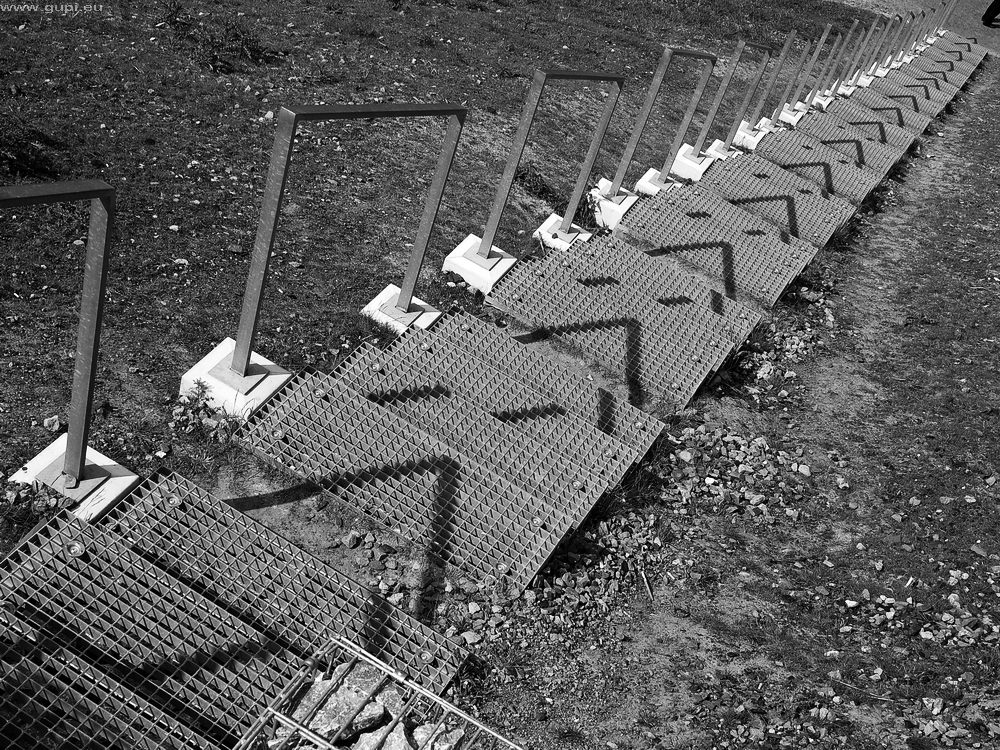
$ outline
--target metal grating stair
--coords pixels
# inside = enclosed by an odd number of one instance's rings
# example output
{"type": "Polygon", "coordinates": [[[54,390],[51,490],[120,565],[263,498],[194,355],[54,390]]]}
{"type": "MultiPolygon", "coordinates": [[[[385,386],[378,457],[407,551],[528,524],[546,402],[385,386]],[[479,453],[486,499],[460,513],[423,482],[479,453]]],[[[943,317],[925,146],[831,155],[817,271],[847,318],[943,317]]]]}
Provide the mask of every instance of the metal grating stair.
{"type": "Polygon", "coordinates": [[[166,574],[197,591],[256,628],[266,632],[289,651],[301,657],[309,654],[332,633],[351,640],[437,693],[444,689],[461,666],[465,656],[453,644],[344,574],[291,544],[262,524],[236,510],[185,478],[169,472],[147,480],[100,520],[97,525],[119,536],[133,552],[152,562],[166,574]]]}
{"type": "MultiPolygon", "coordinates": [[[[283,470],[310,481],[432,552],[435,556],[480,577],[495,576],[520,589],[527,586],[565,536],[581,523],[597,502],[646,451],[661,429],[657,421],[581,385],[582,379],[561,378],[574,398],[554,392],[558,377],[544,388],[537,386],[545,371],[537,356],[520,352],[523,377],[501,358],[493,365],[468,352],[486,326],[467,315],[441,322],[442,333],[411,331],[385,349],[361,346],[331,375],[308,370],[297,375],[249,420],[237,437],[244,445],[283,470]]],[[[492,350],[516,358],[514,341],[504,345],[486,333],[492,350]]]]}
{"type": "MultiPolygon", "coordinates": [[[[851,95],[851,102],[866,107],[887,122],[907,130],[916,135],[923,133],[929,125],[933,118],[926,114],[918,112],[908,105],[888,97],[881,93],[870,88],[859,88],[851,95]]],[[[832,107],[829,111],[836,113],[832,107]]]]}
{"type": "Polygon", "coordinates": [[[933,119],[942,112],[948,100],[931,99],[924,95],[924,89],[918,85],[911,87],[886,78],[875,78],[868,90],[877,92],[909,109],[927,116],[933,119]]]}
{"type": "Polygon", "coordinates": [[[696,276],[678,271],[673,285],[660,289],[656,299],[611,277],[598,279],[563,266],[562,256],[522,261],[494,288],[487,301],[526,324],[558,337],[622,378],[628,387],[632,403],[660,400],[676,404],[687,403],[704,380],[722,364],[737,343],[747,336],[758,319],[756,314],[723,307],[723,316],[712,311],[703,301],[712,299],[710,291],[696,276]]]}
{"type": "Polygon", "coordinates": [[[616,230],[617,235],[652,256],[673,258],[699,275],[711,289],[727,297],[733,297],[763,308],[770,308],[793,278],[798,275],[814,256],[817,248],[796,238],[780,236],[778,229],[758,215],[739,208],[712,191],[697,184],[659,192],[655,197],[641,200],[626,215],[616,230]]]}
{"type": "Polygon", "coordinates": [[[754,152],[786,170],[817,184],[828,193],[859,205],[883,178],[881,173],[868,167],[859,165],[856,160],[831,147],[827,146],[811,135],[803,131],[781,130],[768,134],[763,138],[754,152]]]}
{"type": "Polygon", "coordinates": [[[843,199],[828,195],[816,184],[784,169],[762,157],[753,153],[736,155],[712,164],[699,184],[712,189],[739,207],[758,214],[792,236],[821,247],[854,215],[855,207],[843,199]]]}
{"type": "Polygon", "coordinates": [[[889,145],[871,136],[862,129],[831,113],[808,112],[796,125],[796,130],[806,134],[875,172],[881,180],[904,155],[907,148],[889,145]]]}
{"type": "Polygon", "coordinates": [[[75,727],[108,721],[102,747],[232,747],[251,725],[261,704],[273,699],[294,672],[293,657],[274,640],[252,628],[132,552],[118,537],[61,514],[19,547],[2,563],[1,659],[5,687],[0,703],[12,747],[70,742],[45,710],[46,696],[61,692],[68,701],[74,692],[87,698],[65,714],[75,727]]]}
{"type": "Polygon", "coordinates": [[[825,112],[840,119],[876,140],[890,147],[908,151],[917,140],[917,134],[891,121],[892,115],[880,110],[874,110],[854,100],[853,96],[849,99],[837,99],[826,108],[825,112]]]}

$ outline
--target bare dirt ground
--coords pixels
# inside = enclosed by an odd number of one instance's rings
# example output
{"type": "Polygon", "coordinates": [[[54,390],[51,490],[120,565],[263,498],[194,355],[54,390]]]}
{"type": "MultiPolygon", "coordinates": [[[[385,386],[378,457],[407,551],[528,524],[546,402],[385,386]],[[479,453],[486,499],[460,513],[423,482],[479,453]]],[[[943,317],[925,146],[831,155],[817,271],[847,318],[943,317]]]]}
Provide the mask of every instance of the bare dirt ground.
{"type": "MultiPolygon", "coordinates": [[[[110,173],[133,178],[136,161],[152,172],[134,199],[122,272],[132,283],[114,287],[97,441],[140,471],[164,464],[194,476],[305,548],[336,563],[469,647],[481,661],[454,687],[454,698],[530,747],[573,748],[997,747],[1000,743],[998,497],[1000,493],[1000,334],[999,65],[990,61],[909,162],[792,287],[752,341],[684,413],[669,417],[669,433],[523,596],[440,569],[399,539],[267,469],[226,443],[224,431],[172,398],[179,367],[232,327],[235,310],[227,274],[241,275],[254,202],[237,193],[259,185],[269,131],[259,119],[274,106],[275,92],[252,89],[253,71],[205,73],[202,47],[168,46],[170,61],[149,97],[200,95],[217,120],[160,121],[136,106],[137,134],[122,129],[126,156],[88,135],[66,134],[53,146],[39,118],[18,114],[19,163],[33,165],[32,179],[89,173],[74,147],[83,139],[110,173]],[[251,145],[241,138],[232,103],[253,109],[251,145]],[[218,133],[197,153],[172,130],[191,136],[198,128],[218,133]],[[202,181],[196,191],[171,181],[193,169],[202,181]]],[[[38,423],[66,401],[60,379],[72,339],[73,267],[61,268],[55,285],[47,268],[72,259],[72,247],[36,247],[27,227],[3,230],[17,268],[5,273],[5,370],[15,373],[0,389],[1,436],[12,457],[21,460],[51,437],[38,423]]],[[[291,211],[288,252],[276,265],[279,302],[263,345],[290,358],[286,364],[328,364],[369,331],[326,327],[328,308],[349,310],[368,292],[359,280],[368,267],[341,269],[344,289],[324,288],[315,232],[291,211]]],[[[0,80],[16,88],[5,105],[27,111],[72,98],[77,124],[93,125],[80,100],[97,101],[95,85],[53,65],[0,80]]],[[[17,538],[38,516],[40,497],[7,497],[3,514],[5,539],[17,538]]],[[[358,14],[330,30],[373,52],[380,43],[358,14]]],[[[441,11],[424,47],[459,69],[446,43],[451,16],[441,11]]],[[[315,207],[332,201],[316,171],[301,203],[315,207]]],[[[345,67],[315,61],[312,83],[329,74],[361,85],[345,67]]],[[[167,27],[120,31],[134,48],[167,27]]],[[[44,215],[64,235],[78,215],[54,211],[44,215]]],[[[96,43],[93,37],[55,36],[64,51],[96,43]]],[[[518,109],[513,85],[501,103],[506,124],[518,109]]],[[[349,229],[343,242],[351,251],[365,247],[361,229],[349,229]]],[[[444,229],[450,239],[469,229],[455,219],[444,229]]],[[[365,204],[354,204],[349,220],[363,225],[365,204]]],[[[483,134],[474,153],[489,154],[491,139],[483,134]]],[[[293,95],[309,87],[301,81],[287,85],[293,95]]],[[[517,220],[531,214],[526,200],[517,220]]]]}

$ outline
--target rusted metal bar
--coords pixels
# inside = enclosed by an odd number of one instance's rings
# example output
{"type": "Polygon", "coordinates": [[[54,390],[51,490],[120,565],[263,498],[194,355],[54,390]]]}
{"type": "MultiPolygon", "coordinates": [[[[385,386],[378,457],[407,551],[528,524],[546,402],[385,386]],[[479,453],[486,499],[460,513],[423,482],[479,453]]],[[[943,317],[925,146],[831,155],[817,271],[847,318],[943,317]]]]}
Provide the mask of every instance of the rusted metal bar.
{"type": "Polygon", "coordinates": [[[628,169],[631,165],[635,153],[662,85],[663,80],[673,58],[680,57],[707,60],[714,64],[715,56],[704,52],[666,47],[659,61],[642,107],[612,182],[609,197],[614,197],[618,194],[628,169]]]}
{"type": "Polygon", "coordinates": [[[755,127],[766,105],[766,101],[771,95],[779,79],[780,74],[786,62],[792,46],[797,36],[796,32],[793,30],[787,34],[778,58],[767,83],[760,98],[748,119],[751,128],[755,127]]]}
{"type": "Polygon", "coordinates": [[[709,56],[700,77],[678,129],[673,142],[665,158],[660,174],[661,181],[665,179],[669,174],[674,161],[682,146],[688,130],[713,73],[717,59],[709,56]]]}
{"type": "Polygon", "coordinates": [[[799,76],[794,93],[791,98],[787,103],[790,107],[794,108],[795,104],[799,102],[809,78],[818,60],[832,28],[832,24],[826,24],[820,38],[816,44],[815,48],[811,57],[799,76]]]}
{"type": "Polygon", "coordinates": [[[724,143],[724,150],[729,151],[745,115],[765,73],[773,51],[771,47],[763,47],[762,57],[755,75],[749,83],[744,97],[735,114],[724,143]]]}
{"type": "Polygon", "coordinates": [[[703,148],[711,127],[714,123],[719,109],[737,68],[746,45],[745,40],[739,40],[731,58],[726,72],[721,82],[711,106],[707,113],[701,130],[693,146],[693,154],[696,156],[700,154],[703,148]]]}
{"type": "Polygon", "coordinates": [[[66,453],[64,458],[63,473],[67,490],[76,488],[84,477],[87,451],[108,272],[107,259],[116,212],[116,192],[111,186],[101,180],[83,180],[48,184],[0,187],[0,209],[61,202],[90,200],[90,213],[79,324],[75,357],[66,453]]]}
{"type": "Polygon", "coordinates": [[[621,92],[622,80],[612,78],[609,82],[609,91],[600,117],[583,163],[575,184],[561,223],[558,231],[567,232],[571,229],[573,219],[581,201],[612,117],[621,92]]]}
{"type": "MultiPolygon", "coordinates": [[[[474,261],[488,268],[498,262],[491,255],[494,242],[501,218],[510,196],[517,168],[520,163],[534,117],[546,83],[551,80],[591,81],[612,83],[617,90],[610,95],[600,122],[593,138],[581,172],[584,186],[594,163],[591,159],[589,169],[587,162],[592,152],[595,160],[603,139],[613,109],[625,76],[594,71],[581,71],[546,69],[535,71],[526,101],[512,145],[483,233],[483,237],[475,254],[471,256],[474,261]],[[603,121],[607,114],[607,122],[603,121]]],[[[572,221],[572,213],[567,209],[566,213],[572,221]]]]}
{"type": "Polygon", "coordinates": [[[392,119],[418,117],[449,117],[449,127],[425,205],[424,212],[401,288],[398,304],[404,312],[410,312],[412,294],[440,202],[467,109],[447,104],[373,104],[365,105],[301,106],[282,108],[279,112],[276,132],[262,206],[241,313],[235,348],[230,367],[238,376],[246,376],[256,336],[264,290],[297,129],[300,122],[319,122],[333,120],[373,119],[392,119]],[[408,298],[401,292],[409,288],[408,298]]]}

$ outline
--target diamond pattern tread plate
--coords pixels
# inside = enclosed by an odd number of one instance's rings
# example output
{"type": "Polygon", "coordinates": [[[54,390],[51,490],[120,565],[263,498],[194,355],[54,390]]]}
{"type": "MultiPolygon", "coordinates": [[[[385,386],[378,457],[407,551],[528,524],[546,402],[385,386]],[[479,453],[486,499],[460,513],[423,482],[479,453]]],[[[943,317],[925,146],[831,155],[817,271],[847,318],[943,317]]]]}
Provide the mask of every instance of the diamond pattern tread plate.
{"type": "Polygon", "coordinates": [[[754,153],[818,185],[828,193],[859,205],[878,184],[883,177],[880,173],[870,168],[858,165],[856,160],[831,147],[825,145],[810,134],[797,130],[778,130],[763,137],[754,153]]]}
{"type": "Polygon", "coordinates": [[[603,367],[619,374],[628,386],[632,403],[643,403],[652,398],[675,403],[687,403],[707,376],[721,365],[734,347],[733,333],[742,325],[746,326],[750,321],[729,321],[695,303],[679,289],[663,289],[664,300],[659,303],[616,284],[587,284],[559,264],[557,255],[544,260],[530,259],[517,264],[493,290],[487,301],[523,322],[557,336],[595,359],[603,367]]]}
{"type": "Polygon", "coordinates": [[[803,116],[796,126],[797,130],[803,132],[876,172],[883,179],[895,164],[905,155],[906,149],[888,145],[868,135],[865,131],[830,113],[811,111],[803,116]]]}
{"type": "Polygon", "coordinates": [[[711,188],[736,205],[758,214],[790,234],[820,247],[824,246],[838,229],[845,225],[855,213],[855,207],[839,197],[826,195],[816,184],[782,168],[755,153],[737,155],[712,164],[699,184],[711,188]]]}
{"type": "Polygon", "coordinates": [[[381,596],[280,537],[264,525],[229,506],[195,484],[169,472],[145,481],[97,522],[99,526],[119,534],[135,553],[156,563],[159,568],[275,638],[285,648],[300,656],[307,655],[332,634],[345,637],[436,693],[442,692],[462,665],[466,655],[452,643],[407,614],[389,604],[381,596]]]}
{"type": "Polygon", "coordinates": [[[894,115],[881,110],[874,110],[852,99],[837,99],[828,106],[825,113],[839,118],[873,138],[877,141],[894,148],[908,151],[917,140],[917,134],[893,122],[894,115]]]}
{"type": "Polygon", "coordinates": [[[947,104],[956,96],[961,88],[919,69],[903,65],[898,68],[886,74],[885,79],[924,96],[929,99],[947,104]]]}
{"type": "Polygon", "coordinates": [[[153,563],[134,553],[120,537],[60,514],[12,552],[0,566],[0,591],[5,605],[0,610],[0,669],[6,686],[0,698],[0,714],[8,720],[3,732],[15,735],[13,747],[48,746],[47,742],[71,743],[73,734],[100,727],[101,747],[176,747],[227,748],[251,726],[260,705],[274,698],[294,672],[294,657],[275,641],[180,582],[167,577],[153,563]],[[62,703],[52,703],[55,692],[62,703]]]}
{"type": "Polygon", "coordinates": [[[615,234],[654,257],[669,256],[700,274],[710,288],[726,297],[741,299],[769,310],[787,286],[815,256],[816,247],[793,237],[783,238],[776,227],[758,215],[739,208],[713,191],[696,184],[662,191],[654,197],[641,200],[625,215],[615,234]]]}
{"type": "Polygon", "coordinates": [[[911,110],[935,118],[940,114],[946,105],[947,101],[926,98],[921,87],[910,88],[885,78],[876,78],[869,87],[869,91],[875,91],[911,110]]]}
{"type": "Polygon", "coordinates": [[[924,55],[920,55],[904,65],[900,69],[909,72],[918,79],[923,75],[931,76],[960,90],[976,70],[965,67],[959,67],[951,62],[934,59],[924,55]]]}
{"type": "Polygon", "coordinates": [[[926,130],[933,118],[928,115],[918,112],[898,101],[887,97],[881,93],[870,88],[859,88],[851,95],[850,102],[867,107],[888,123],[904,128],[914,134],[919,135],[926,130]]]}
{"type": "Polygon", "coordinates": [[[559,404],[560,408],[579,417],[599,431],[631,445],[637,457],[645,455],[662,431],[664,425],[656,419],[581,376],[515,340],[499,327],[465,313],[451,313],[442,317],[433,329],[435,339],[461,352],[468,358],[483,362],[500,371],[511,381],[516,381],[538,394],[540,398],[559,404]]]}
{"type": "MultiPolygon", "coordinates": [[[[339,377],[308,371],[298,374],[249,419],[237,439],[282,470],[316,483],[338,498],[428,549],[437,557],[479,575],[510,576],[511,584],[521,589],[528,584],[558,544],[595,500],[597,489],[578,476],[579,505],[564,507],[531,493],[499,471],[482,464],[344,384],[339,377]]],[[[518,452],[519,446],[498,444],[494,450],[518,452]]]]}

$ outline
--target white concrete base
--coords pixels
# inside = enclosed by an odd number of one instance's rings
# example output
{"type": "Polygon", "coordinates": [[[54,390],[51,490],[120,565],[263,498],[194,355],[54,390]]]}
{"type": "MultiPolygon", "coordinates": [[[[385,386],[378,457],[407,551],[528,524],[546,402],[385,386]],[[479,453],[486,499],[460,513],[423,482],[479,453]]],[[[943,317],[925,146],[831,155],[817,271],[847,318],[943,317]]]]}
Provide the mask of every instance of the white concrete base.
{"type": "Polygon", "coordinates": [[[567,232],[559,231],[563,218],[555,214],[551,214],[533,234],[533,238],[539,240],[547,247],[558,250],[568,250],[571,245],[578,240],[586,242],[592,237],[592,233],[586,231],[574,223],[567,232]]]}
{"type": "Polygon", "coordinates": [[[858,84],[849,84],[843,83],[838,87],[837,94],[842,97],[849,97],[853,95],[858,88],[858,84]]]}
{"type": "Polygon", "coordinates": [[[290,372],[256,353],[251,353],[248,376],[242,377],[232,371],[230,367],[235,346],[234,338],[226,338],[182,376],[179,391],[180,395],[188,395],[195,390],[198,381],[203,382],[207,388],[206,401],[212,408],[246,419],[265,400],[286,383],[291,376],[290,372]]]}
{"type": "Polygon", "coordinates": [[[390,284],[361,310],[362,314],[388,327],[401,334],[411,327],[426,329],[433,325],[441,316],[441,312],[414,296],[411,303],[412,311],[408,313],[401,311],[397,306],[398,297],[401,290],[398,286],[390,284]]]}
{"type": "Polygon", "coordinates": [[[756,127],[751,127],[750,123],[746,121],[742,121],[734,139],[734,143],[741,148],[750,151],[754,151],[759,145],[761,140],[768,134],[777,130],[772,125],[769,118],[762,118],[758,123],[756,127]]]}
{"type": "Polygon", "coordinates": [[[871,73],[872,78],[884,78],[890,72],[894,69],[890,66],[881,66],[871,73]]]}
{"type": "Polygon", "coordinates": [[[596,188],[590,191],[590,195],[596,207],[595,218],[599,225],[608,229],[613,230],[632,206],[638,201],[639,197],[635,192],[620,188],[616,196],[610,196],[609,192],[612,185],[611,181],[605,178],[600,178],[596,188]]]}
{"type": "Polygon", "coordinates": [[[76,488],[68,489],[62,471],[69,436],[65,432],[10,477],[9,481],[24,484],[45,485],[78,502],[71,511],[78,518],[87,522],[92,521],[129,492],[141,480],[138,476],[92,448],[87,448],[84,475],[76,488]]]}
{"type": "Polygon", "coordinates": [[[828,92],[825,94],[814,98],[812,102],[812,106],[820,111],[825,112],[830,105],[831,105],[836,98],[834,94],[828,92]]]}
{"type": "Polygon", "coordinates": [[[669,177],[665,181],[661,180],[661,171],[651,168],[645,172],[635,185],[635,191],[640,194],[652,196],[656,195],[662,190],[667,190],[675,188],[678,183],[669,177]]]}
{"type": "Polygon", "coordinates": [[[480,237],[470,233],[446,258],[442,267],[443,271],[453,273],[461,277],[471,287],[487,295],[499,281],[516,263],[516,258],[494,245],[489,259],[477,254],[482,241],[480,237]]]}
{"type": "Polygon", "coordinates": [[[674,161],[670,171],[674,175],[693,182],[698,182],[702,178],[714,159],[708,157],[696,155],[692,145],[684,143],[674,161]]]}
{"type": "Polygon", "coordinates": [[[737,149],[726,149],[724,140],[719,139],[715,139],[705,152],[706,155],[714,160],[724,160],[739,153],[737,149]]]}
{"type": "Polygon", "coordinates": [[[780,121],[794,127],[799,123],[802,118],[808,111],[808,107],[799,101],[792,109],[786,104],[779,116],[780,121]]]}

